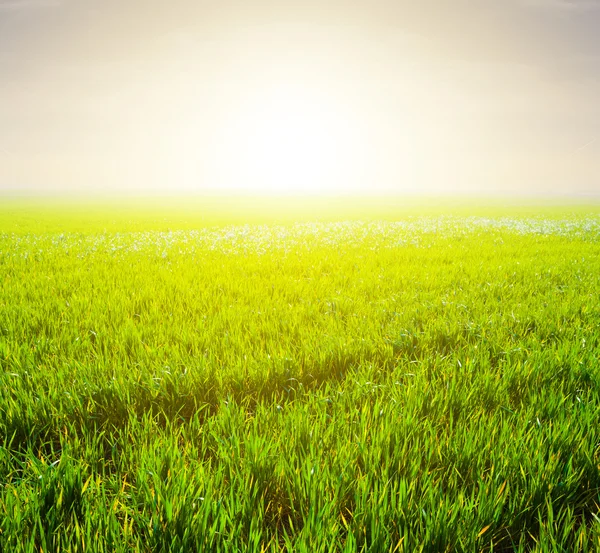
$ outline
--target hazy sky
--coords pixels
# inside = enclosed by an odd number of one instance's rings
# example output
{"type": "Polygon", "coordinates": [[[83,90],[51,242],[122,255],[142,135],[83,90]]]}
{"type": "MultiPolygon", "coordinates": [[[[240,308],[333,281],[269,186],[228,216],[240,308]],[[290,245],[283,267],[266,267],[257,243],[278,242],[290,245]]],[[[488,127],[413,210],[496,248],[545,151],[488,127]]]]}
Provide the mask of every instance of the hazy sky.
{"type": "Polygon", "coordinates": [[[487,191],[600,193],[600,0],[155,0],[0,0],[0,191],[179,191],[230,190],[286,192],[287,181],[292,191],[454,192],[487,191]]]}

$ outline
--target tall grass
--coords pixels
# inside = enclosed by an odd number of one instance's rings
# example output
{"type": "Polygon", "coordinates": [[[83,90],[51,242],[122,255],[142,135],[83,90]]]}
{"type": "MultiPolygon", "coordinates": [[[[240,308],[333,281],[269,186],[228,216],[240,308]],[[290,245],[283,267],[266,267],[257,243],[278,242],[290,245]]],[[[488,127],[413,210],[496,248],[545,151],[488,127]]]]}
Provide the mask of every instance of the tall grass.
{"type": "Polygon", "coordinates": [[[551,216],[405,217],[399,221],[210,226],[147,230],[141,224],[102,231],[62,221],[62,229],[23,225],[22,213],[3,221],[0,250],[0,551],[176,551],[372,551],[597,551],[600,544],[600,218],[595,211],[551,216]]]}

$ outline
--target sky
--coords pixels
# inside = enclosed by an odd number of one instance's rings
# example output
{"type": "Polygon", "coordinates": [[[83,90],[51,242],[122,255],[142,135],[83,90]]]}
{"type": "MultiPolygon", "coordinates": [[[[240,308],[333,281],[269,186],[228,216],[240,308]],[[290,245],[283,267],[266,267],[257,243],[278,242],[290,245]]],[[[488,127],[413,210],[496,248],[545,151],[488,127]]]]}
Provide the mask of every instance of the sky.
{"type": "Polygon", "coordinates": [[[0,0],[0,192],[39,194],[104,193],[367,193],[380,194],[431,193],[600,194],[600,0],[218,0],[0,0]]]}

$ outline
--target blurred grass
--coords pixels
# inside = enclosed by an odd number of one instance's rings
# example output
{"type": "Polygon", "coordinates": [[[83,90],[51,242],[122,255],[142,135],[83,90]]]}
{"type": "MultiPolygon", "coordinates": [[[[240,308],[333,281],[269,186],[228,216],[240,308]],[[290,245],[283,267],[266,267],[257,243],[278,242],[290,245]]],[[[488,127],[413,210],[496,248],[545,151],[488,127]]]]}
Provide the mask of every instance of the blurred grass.
{"type": "Polygon", "coordinates": [[[14,196],[0,197],[0,232],[49,232],[156,231],[195,229],[199,227],[248,224],[290,224],[298,222],[317,221],[327,222],[345,220],[394,221],[399,218],[448,215],[463,216],[513,216],[555,218],[600,212],[600,199],[591,197],[524,197],[520,198],[497,196],[482,197],[460,196],[259,196],[248,195],[220,196],[173,196],[139,197],[126,195],[118,199],[101,196],[93,197],[74,197],[52,196],[33,198],[14,196]]]}
{"type": "MultiPolygon", "coordinates": [[[[600,218],[594,206],[478,207],[471,213],[429,205],[398,212],[396,224],[378,210],[339,214],[347,223],[293,223],[311,217],[268,209],[253,223],[237,227],[235,211],[156,206],[128,212],[128,207],[23,204],[1,205],[0,238],[0,551],[518,551],[597,551],[600,547],[600,302],[600,218]]],[[[323,220],[336,220],[334,206],[325,206],[323,220]]],[[[238,216],[252,222],[245,205],[238,216]]]]}

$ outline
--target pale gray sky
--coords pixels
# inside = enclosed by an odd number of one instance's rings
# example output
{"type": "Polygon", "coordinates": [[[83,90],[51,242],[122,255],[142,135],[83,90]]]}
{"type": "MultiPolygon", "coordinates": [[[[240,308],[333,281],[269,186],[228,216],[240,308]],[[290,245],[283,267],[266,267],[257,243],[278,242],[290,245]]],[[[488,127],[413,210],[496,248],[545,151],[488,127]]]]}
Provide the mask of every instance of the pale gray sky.
{"type": "Polygon", "coordinates": [[[286,190],[286,181],[294,189],[374,192],[456,191],[600,193],[600,0],[352,0],[323,2],[319,0],[162,0],[0,0],[0,191],[122,191],[286,190]]]}

